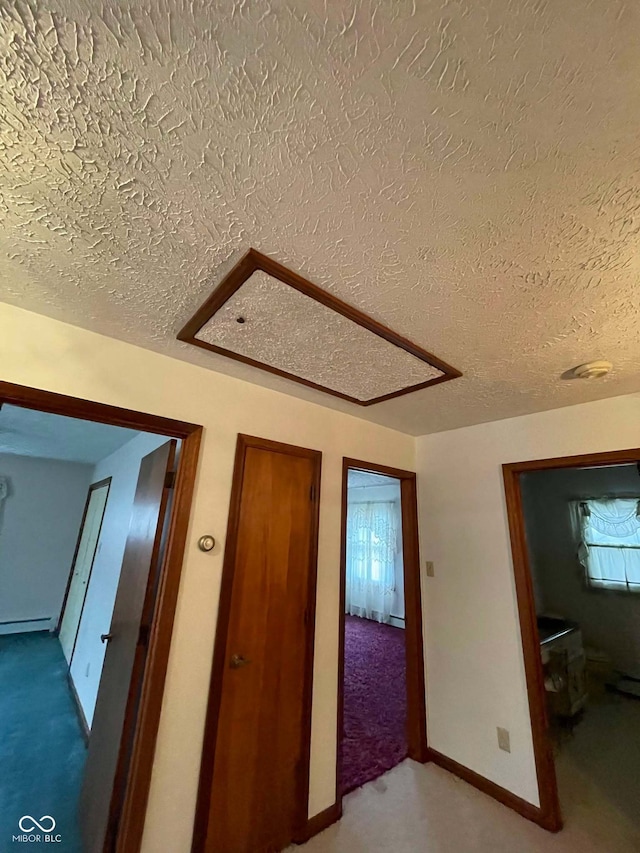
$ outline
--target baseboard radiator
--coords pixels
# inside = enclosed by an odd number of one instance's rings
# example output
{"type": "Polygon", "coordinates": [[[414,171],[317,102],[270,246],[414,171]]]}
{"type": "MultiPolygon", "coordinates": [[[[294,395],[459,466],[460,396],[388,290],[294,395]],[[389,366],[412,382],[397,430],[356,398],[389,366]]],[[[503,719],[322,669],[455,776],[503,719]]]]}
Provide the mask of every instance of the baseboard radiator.
{"type": "Polygon", "coordinates": [[[47,616],[38,618],[0,621],[0,635],[40,631],[51,631],[55,630],[55,617],[47,616]]]}

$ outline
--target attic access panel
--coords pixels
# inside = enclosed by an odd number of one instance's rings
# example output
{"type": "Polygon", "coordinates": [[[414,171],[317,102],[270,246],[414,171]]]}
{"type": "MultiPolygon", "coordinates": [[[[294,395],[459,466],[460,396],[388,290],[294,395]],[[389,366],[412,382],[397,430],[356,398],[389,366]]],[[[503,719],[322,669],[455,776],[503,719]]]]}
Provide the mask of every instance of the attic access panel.
{"type": "Polygon", "coordinates": [[[178,334],[178,339],[364,406],[377,403],[461,376],[460,372],[398,334],[261,253],[251,248],[178,334]]]}

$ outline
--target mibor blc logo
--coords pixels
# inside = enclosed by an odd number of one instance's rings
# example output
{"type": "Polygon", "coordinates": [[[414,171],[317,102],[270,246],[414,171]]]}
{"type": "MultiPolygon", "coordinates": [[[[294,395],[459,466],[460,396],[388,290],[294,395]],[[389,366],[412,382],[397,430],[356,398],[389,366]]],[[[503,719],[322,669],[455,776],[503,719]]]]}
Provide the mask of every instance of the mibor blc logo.
{"type": "Polygon", "coordinates": [[[54,834],[56,823],[55,819],[49,815],[44,815],[38,819],[35,818],[30,815],[23,815],[18,822],[21,834],[11,836],[13,842],[30,843],[60,843],[62,839],[60,834],[54,834]]]}

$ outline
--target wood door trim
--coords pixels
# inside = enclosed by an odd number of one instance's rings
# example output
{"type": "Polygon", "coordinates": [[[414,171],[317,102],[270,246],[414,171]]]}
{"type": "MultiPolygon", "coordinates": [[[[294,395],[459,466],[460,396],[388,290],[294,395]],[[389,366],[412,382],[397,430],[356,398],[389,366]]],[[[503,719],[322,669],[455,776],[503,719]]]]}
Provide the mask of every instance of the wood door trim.
{"type": "Polygon", "coordinates": [[[295,840],[295,844],[303,844],[335,823],[342,817],[342,811],[341,802],[337,801],[330,806],[312,817],[307,819],[303,830],[295,840]]]}
{"type": "Polygon", "coordinates": [[[108,477],[90,485],[87,495],[70,570],[64,595],[63,602],[56,630],[56,635],[60,632],[66,608],[69,593],[81,542],[92,493],[106,485],[108,489],[96,541],[96,545],[89,572],[83,601],[69,661],[68,667],[70,671],[78,635],[92,573],[105,515],[112,477],[108,477]]]}
{"type": "Polygon", "coordinates": [[[456,776],[519,814],[523,817],[547,829],[553,829],[553,827],[547,824],[541,809],[537,807],[474,771],[439,752],[429,748],[429,758],[433,763],[456,776]]]}
{"type": "Polygon", "coordinates": [[[308,613],[305,642],[305,666],[303,707],[302,758],[298,783],[298,810],[294,838],[302,837],[307,827],[311,737],[311,718],[315,624],[319,510],[322,452],[244,434],[239,434],[237,439],[225,546],[212,667],[193,834],[192,853],[204,853],[215,758],[215,752],[221,703],[226,644],[230,623],[232,595],[246,454],[249,448],[304,457],[314,461],[314,484],[312,500],[312,523],[308,578],[308,613]]]}
{"type": "Polygon", "coordinates": [[[540,824],[550,831],[558,831],[563,828],[552,745],[547,734],[548,724],[543,670],[541,662],[531,568],[526,540],[526,531],[520,481],[521,474],[530,472],[581,467],[606,466],[637,463],[640,459],[640,448],[526,461],[502,465],[507,515],[509,530],[529,707],[540,805],[540,824]]]}
{"type": "MultiPolygon", "coordinates": [[[[140,705],[136,721],[132,755],[127,773],[123,774],[124,793],[113,790],[112,803],[123,802],[117,821],[115,853],[136,853],[140,849],[150,785],[173,626],[203,428],[199,425],[6,382],[0,380],[0,402],[31,409],[178,438],[182,440],[165,555],[162,564],[160,582],[142,682],[140,705]]],[[[104,853],[113,853],[105,846],[104,853]]]]}
{"type": "Polygon", "coordinates": [[[407,728],[409,755],[413,760],[423,763],[430,761],[427,739],[426,720],[426,695],[420,575],[416,473],[384,465],[343,457],[342,481],[340,569],[339,654],[337,737],[336,795],[340,813],[342,809],[341,775],[342,767],[342,734],[344,722],[345,608],[346,596],[346,541],[347,519],[348,470],[359,470],[383,474],[400,480],[403,544],[403,560],[405,591],[405,643],[407,686],[407,728]]]}

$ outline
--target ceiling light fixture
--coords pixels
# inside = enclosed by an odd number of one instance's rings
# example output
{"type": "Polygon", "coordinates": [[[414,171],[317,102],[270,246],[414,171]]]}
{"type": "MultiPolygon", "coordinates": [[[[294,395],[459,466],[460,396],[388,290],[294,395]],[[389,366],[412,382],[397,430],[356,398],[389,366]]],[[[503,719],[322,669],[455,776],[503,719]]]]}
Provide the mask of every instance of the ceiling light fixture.
{"type": "Polygon", "coordinates": [[[610,372],[613,366],[611,362],[604,360],[597,360],[574,367],[573,373],[576,378],[585,379],[595,379],[602,378],[610,372]]]}

